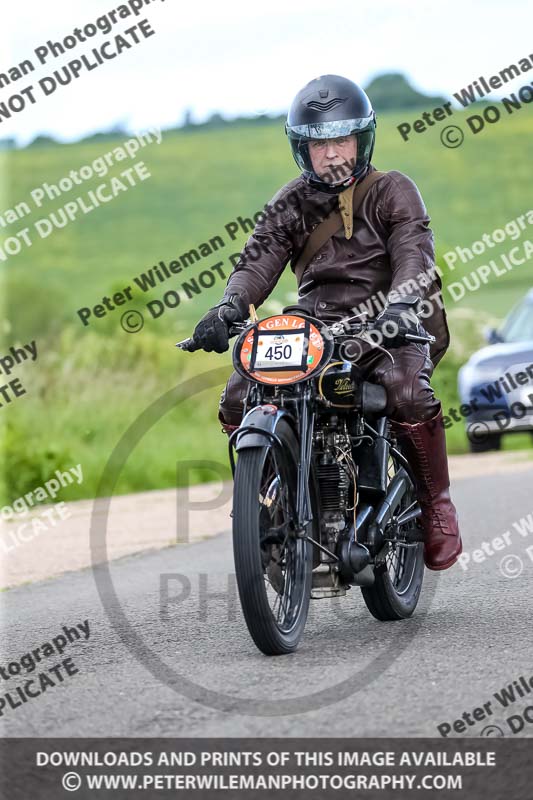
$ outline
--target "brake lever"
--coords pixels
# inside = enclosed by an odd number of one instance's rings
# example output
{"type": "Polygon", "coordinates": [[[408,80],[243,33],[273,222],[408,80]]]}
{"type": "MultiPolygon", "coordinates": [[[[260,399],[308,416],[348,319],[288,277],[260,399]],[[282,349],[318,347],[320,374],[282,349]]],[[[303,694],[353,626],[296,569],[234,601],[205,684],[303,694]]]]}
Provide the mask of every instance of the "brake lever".
{"type": "Polygon", "coordinates": [[[422,343],[427,343],[432,344],[436,342],[436,337],[428,333],[427,336],[421,336],[413,334],[404,334],[404,338],[410,341],[422,343]]]}

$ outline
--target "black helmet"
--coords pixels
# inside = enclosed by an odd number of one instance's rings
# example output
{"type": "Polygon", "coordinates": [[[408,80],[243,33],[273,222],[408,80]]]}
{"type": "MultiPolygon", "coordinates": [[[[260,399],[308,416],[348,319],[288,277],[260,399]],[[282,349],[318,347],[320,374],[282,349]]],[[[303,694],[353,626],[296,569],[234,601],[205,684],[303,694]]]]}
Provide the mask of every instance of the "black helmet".
{"type": "Polygon", "coordinates": [[[285,127],[294,158],[307,181],[316,188],[331,193],[339,193],[352,183],[360,181],[366,174],[373,152],[375,137],[376,117],[368,96],[357,84],[345,78],[335,75],[323,75],[309,82],[295,97],[289,110],[285,127]],[[309,151],[308,142],[313,139],[326,139],[347,136],[355,134],[357,138],[357,155],[355,165],[349,176],[337,182],[333,173],[331,182],[327,182],[314,172],[309,151]]]}

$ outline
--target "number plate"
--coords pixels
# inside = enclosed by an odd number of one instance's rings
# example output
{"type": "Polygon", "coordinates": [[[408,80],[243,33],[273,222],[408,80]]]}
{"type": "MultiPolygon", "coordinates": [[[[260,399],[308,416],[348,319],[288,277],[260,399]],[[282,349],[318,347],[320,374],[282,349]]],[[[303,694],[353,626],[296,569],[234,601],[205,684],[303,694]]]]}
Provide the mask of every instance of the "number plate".
{"type": "Polygon", "coordinates": [[[300,368],[303,360],[305,338],[303,330],[272,334],[260,331],[255,360],[254,368],[258,369],[272,367],[289,367],[300,368]]]}
{"type": "Polygon", "coordinates": [[[306,379],[329,361],[333,352],[333,339],[326,325],[320,321],[304,316],[289,314],[279,314],[257,321],[243,331],[234,348],[233,361],[236,370],[247,379],[270,386],[293,384],[306,379]]]}

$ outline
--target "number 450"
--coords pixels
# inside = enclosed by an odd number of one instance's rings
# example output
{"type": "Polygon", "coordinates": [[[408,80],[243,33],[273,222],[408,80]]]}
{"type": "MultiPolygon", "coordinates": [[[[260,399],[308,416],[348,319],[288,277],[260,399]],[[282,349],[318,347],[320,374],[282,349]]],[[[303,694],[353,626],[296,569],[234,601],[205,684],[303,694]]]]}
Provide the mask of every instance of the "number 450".
{"type": "Polygon", "coordinates": [[[288,360],[292,353],[292,346],[289,344],[282,345],[278,344],[273,347],[269,347],[265,354],[265,358],[277,360],[283,359],[288,360]]]}

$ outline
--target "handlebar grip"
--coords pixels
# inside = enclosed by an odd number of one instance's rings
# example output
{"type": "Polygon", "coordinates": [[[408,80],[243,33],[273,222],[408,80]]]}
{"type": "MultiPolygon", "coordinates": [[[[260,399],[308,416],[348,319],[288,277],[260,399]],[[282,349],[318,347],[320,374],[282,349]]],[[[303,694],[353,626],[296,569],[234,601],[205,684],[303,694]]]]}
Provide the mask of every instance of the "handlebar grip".
{"type": "Polygon", "coordinates": [[[198,350],[199,348],[195,343],[193,337],[188,338],[183,340],[175,344],[175,346],[185,351],[192,352],[198,350]]]}

